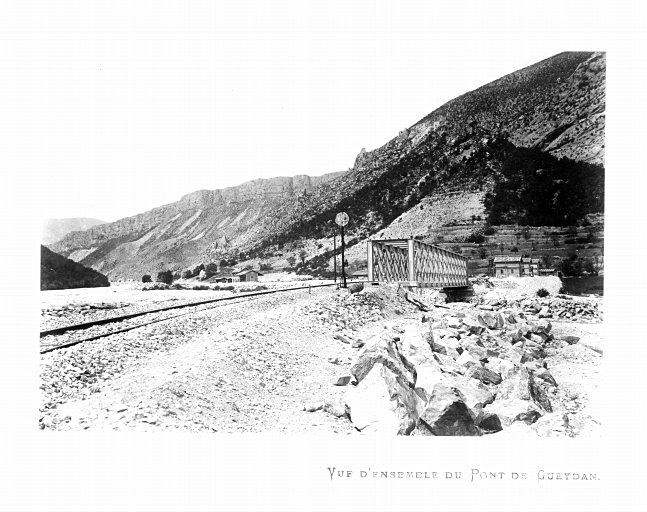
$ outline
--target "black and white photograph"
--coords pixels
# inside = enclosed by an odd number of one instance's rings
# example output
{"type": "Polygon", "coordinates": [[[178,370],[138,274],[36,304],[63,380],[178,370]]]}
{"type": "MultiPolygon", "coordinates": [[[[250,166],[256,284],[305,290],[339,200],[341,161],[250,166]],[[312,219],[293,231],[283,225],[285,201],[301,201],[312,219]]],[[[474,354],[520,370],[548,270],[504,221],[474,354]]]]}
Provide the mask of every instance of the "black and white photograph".
{"type": "MultiPolygon", "coordinates": [[[[21,146],[10,158],[37,170],[27,184],[36,206],[27,216],[32,233],[21,242],[33,257],[6,271],[32,273],[40,291],[20,289],[30,328],[13,330],[27,354],[20,429],[34,445],[39,477],[54,497],[37,501],[46,510],[268,510],[382,510],[423,501],[422,508],[455,507],[456,494],[483,510],[541,509],[565,502],[570,510],[604,510],[603,499],[613,472],[608,441],[623,443],[619,418],[631,413],[608,398],[624,379],[613,382],[620,340],[641,335],[615,314],[614,301],[630,299],[639,287],[613,269],[640,273],[642,235],[619,236],[632,214],[615,209],[618,177],[629,165],[613,154],[613,120],[624,120],[612,71],[627,63],[617,49],[628,41],[610,37],[612,25],[636,36],[640,15],[623,24],[605,17],[609,7],[600,1],[529,5],[500,2],[442,6],[434,2],[161,2],[45,3],[8,36],[21,41],[22,57],[2,55],[7,78],[23,76],[22,87],[8,85],[18,100],[7,102],[21,146]],[[78,489],[76,482],[99,501],[68,499],[62,489],[78,489]],[[494,503],[504,488],[510,500],[494,503]]],[[[33,495],[6,510],[32,510],[33,495]]],[[[630,499],[617,509],[641,510],[640,501],[630,499]]],[[[641,359],[628,348],[622,358],[641,359]]]]}

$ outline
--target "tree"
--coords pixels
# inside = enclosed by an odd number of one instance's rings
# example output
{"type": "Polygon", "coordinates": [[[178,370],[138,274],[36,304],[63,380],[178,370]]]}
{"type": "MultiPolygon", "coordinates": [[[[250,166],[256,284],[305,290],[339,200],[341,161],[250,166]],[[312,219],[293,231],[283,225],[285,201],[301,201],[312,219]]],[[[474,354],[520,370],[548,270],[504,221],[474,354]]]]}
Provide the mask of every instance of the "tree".
{"type": "Polygon", "coordinates": [[[286,259],[290,267],[294,267],[296,260],[297,259],[293,256],[290,256],[286,258],[286,259]]]}
{"type": "Polygon", "coordinates": [[[484,205],[488,216],[487,221],[492,224],[508,224],[513,223],[532,226],[552,225],[557,226],[566,226],[576,223],[588,213],[602,212],[604,208],[604,168],[598,165],[579,162],[565,158],[559,159],[536,148],[515,148],[501,166],[501,172],[495,176],[495,182],[491,192],[487,193],[484,199],[484,205]]]}
{"type": "Polygon", "coordinates": [[[151,275],[150,275],[147,274],[142,276],[142,281],[143,283],[147,283],[152,282],[152,280],[151,275]]]}
{"type": "Polygon", "coordinates": [[[162,271],[157,274],[156,282],[162,282],[170,285],[173,281],[173,273],[169,270],[165,271],[162,271]]]}
{"type": "Polygon", "coordinates": [[[469,235],[465,238],[465,242],[470,243],[475,243],[480,244],[484,242],[485,242],[485,237],[482,232],[481,230],[475,230],[469,235]]]}

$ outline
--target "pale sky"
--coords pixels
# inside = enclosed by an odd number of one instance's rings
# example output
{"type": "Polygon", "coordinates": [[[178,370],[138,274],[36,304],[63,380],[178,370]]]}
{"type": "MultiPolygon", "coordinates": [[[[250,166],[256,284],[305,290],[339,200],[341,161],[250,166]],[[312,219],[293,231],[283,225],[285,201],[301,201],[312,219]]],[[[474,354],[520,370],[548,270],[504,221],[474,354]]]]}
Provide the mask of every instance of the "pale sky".
{"type": "Polygon", "coordinates": [[[583,3],[544,2],[524,8],[522,2],[498,2],[507,7],[496,9],[497,2],[441,2],[301,1],[88,2],[42,3],[37,15],[17,33],[27,51],[23,59],[3,58],[9,70],[27,75],[15,92],[28,98],[29,110],[20,112],[15,130],[29,149],[24,156],[38,172],[40,214],[42,218],[91,217],[112,221],[178,200],[182,195],[196,190],[224,188],[252,179],[301,174],[318,175],[350,168],[361,147],[371,151],[449,100],[516,70],[566,50],[603,50],[604,13],[589,2],[586,11],[580,8],[583,3]],[[559,5],[560,15],[555,17],[552,5],[559,5]]]}

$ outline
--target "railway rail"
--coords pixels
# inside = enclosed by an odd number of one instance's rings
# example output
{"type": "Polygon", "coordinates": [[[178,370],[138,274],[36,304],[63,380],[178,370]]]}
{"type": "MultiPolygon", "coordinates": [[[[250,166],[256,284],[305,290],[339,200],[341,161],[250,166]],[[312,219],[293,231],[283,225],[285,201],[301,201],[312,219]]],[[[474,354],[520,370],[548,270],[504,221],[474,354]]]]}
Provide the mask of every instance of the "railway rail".
{"type": "Polygon", "coordinates": [[[43,354],[89,341],[125,332],[156,323],[161,322],[196,312],[257,299],[265,295],[294,291],[300,291],[324,287],[339,286],[339,283],[330,283],[281,289],[245,293],[239,295],[205,300],[159,308],[87,322],[61,327],[40,332],[41,344],[40,354],[43,354]],[[138,317],[150,316],[148,315],[157,315],[153,318],[134,324],[125,324],[116,329],[98,333],[93,333],[89,336],[65,341],[61,343],[55,339],[72,331],[91,331],[97,326],[127,322],[138,317]],[[201,306],[208,306],[201,309],[194,309],[169,316],[163,315],[166,311],[200,307],[201,306]],[[55,337],[51,343],[42,338],[55,337]]]}

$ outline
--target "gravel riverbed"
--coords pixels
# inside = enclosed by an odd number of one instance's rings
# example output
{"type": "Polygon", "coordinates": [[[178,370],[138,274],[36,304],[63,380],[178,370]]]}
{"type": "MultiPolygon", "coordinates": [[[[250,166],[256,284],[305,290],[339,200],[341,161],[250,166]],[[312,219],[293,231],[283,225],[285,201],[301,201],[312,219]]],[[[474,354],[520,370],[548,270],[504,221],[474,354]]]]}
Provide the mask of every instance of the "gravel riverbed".
{"type": "MultiPolygon", "coordinates": [[[[392,287],[380,286],[355,294],[332,288],[318,288],[257,297],[247,303],[223,303],[220,307],[193,312],[176,318],[41,355],[41,401],[39,421],[40,429],[63,430],[126,430],[143,431],[170,430],[205,432],[254,432],[359,434],[348,418],[344,398],[351,368],[365,341],[385,332],[402,333],[411,325],[440,318],[449,310],[438,307],[425,314],[392,287]]],[[[600,333],[601,324],[556,321],[556,332],[581,336],[579,345],[557,347],[548,360],[553,371],[564,383],[553,398],[572,420],[568,435],[576,435],[599,425],[588,402],[598,394],[598,368],[602,353],[600,333]]],[[[482,303],[446,305],[457,314],[491,308],[482,303]]],[[[171,294],[155,296],[160,291],[150,291],[148,304],[141,300],[139,305],[151,310],[151,303],[158,300],[173,301],[171,294]]],[[[118,299],[128,303],[128,293],[118,299]]]]}

